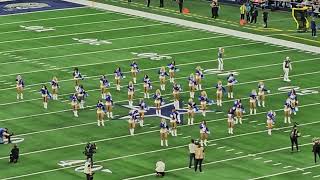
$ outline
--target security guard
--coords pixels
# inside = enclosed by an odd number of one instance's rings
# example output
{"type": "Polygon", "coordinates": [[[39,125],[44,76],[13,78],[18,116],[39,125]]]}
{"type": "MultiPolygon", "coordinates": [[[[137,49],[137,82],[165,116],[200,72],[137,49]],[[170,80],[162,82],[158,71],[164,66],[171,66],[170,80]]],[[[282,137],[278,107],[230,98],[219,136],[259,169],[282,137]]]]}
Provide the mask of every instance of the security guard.
{"type": "Polygon", "coordinates": [[[313,148],[312,152],[314,153],[314,160],[316,164],[317,162],[317,154],[320,160],[320,139],[318,138],[317,138],[313,140],[313,148]]]}
{"type": "Polygon", "coordinates": [[[179,10],[181,14],[183,9],[183,4],[184,0],[177,0],[178,6],[179,4],[179,10]]]}
{"type": "Polygon", "coordinates": [[[292,129],[290,134],[290,138],[291,142],[292,151],[293,153],[294,144],[296,147],[297,151],[299,151],[298,142],[298,138],[300,135],[299,130],[298,132],[297,124],[295,124],[292,129]]]}

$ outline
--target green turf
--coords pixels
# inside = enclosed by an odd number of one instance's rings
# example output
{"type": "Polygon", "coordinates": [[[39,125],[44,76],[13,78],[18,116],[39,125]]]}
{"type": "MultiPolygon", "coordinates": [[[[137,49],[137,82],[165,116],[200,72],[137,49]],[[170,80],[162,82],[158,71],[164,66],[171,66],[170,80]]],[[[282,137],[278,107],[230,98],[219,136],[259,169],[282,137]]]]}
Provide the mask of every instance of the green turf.
{"type": "MultiPolygon", "coordinates": [[[[244,40],[230,36],[189,29],[140,18],[131,19],[128,16],[85,8],[69,10],[55,11],[0,17],[1,26],[0,41],[0,89],[1,97],[0,126],[10,128],[19,137],[26,139],[20,145],[22,155],[19,164],[7,165],[7,156],[11,145],[0,145],[0,179],[50,179],[70,180],[84,178],[83,173],[75,172],[75,167],[62,168],[56,164],[64,160],[80,160],[85,158],[82,153],[85,142],[96,141],[98,145],[98,152],[95,156],[97,164],[111,170],[112,174],[99,171],[95,174],[96,179],[123,179],[153,173],[155,162],[160,159],[165,160],[168,172],[166,179],[246,179],[284,172],[313,165],[310,143],[313,136],[319,136],[319,123],[315,112],[319,109],[319,93],[299,96],[301,107],[297,115],[293,117],[293,121],[300,123],[302,135],[310,135],[310,137],[300,137],[300,143],[304,145],[300,153],[290,153],[288,131],[292,127],[283,123],[283,103],[286,97],[286,92],[279,92],[278,88],[292,85],[319,91],[319,55],[308,53],[273,45],[244,40]],[[198,138],[199,134],[198,125],[179,127],[178,133],[183,135],[176,137],[169,137],[169,148],[161,148],[158,127],[160,118],[146,118],[145,124],[151,124],[143,128],[137,127],[135,136],[130,137],[125,120],[115,119],[107,122],[105,127],[97,127],[94,106],[100,97],[99,86],[99,76],[105,73],[112,84],[111,92],[115,101],[114,114],[124,116],[129,110],[120,105],[127,104],[126,85],[130,79],[129,66],[132,60],[136,60],[141,70],[136,87],[135,104],[144,96],[141,92],[143,75],[148,74],[153,82],[154,89],[159,88],[157,72],[160,66],[166,66],[171,60],[152,61],[145,58],[137,58],[132,52],[144,53],[149,52],[172,56],[180,70],[177,74],[177,81],[183,86],[182,100],[186,101],[189,96],[187,85],[187,77],[199,65],[205,69],[217,68],[216,56],[218,47],[225,47],[225,69],[241,73],[237,77],[239,82],[235,87],[235,97],[242,98],[248,111],[247,97],[252,89],[256,88],[259,80],[264,80],[271,93],[267,98],[267,108],[258,108],[258,114],[253,116],[246,115],[243,125],[236,126],[234,136],[227,136],[225,112],[231,107],[233,100],[224,99],[223,107],[219,109],[224,113],[208,113],[205,118],[198,114],[195,119],[197,123],[205,119],[212,133],[209,138],[210,142],[206,150],[204,173],[195,173],[186,167],[188,160],[187,144],[191,140],[187,136],[198,138]],[[86,101],[87,109],[79,111],[79,118],[74,118],[68,100],[74,89],[71,72],[74,66],[79,66],[81,72],[88,77],[82,83],[90,95],[86,101]],[[60,79],[59,101],[50,101],[48,110],[43,109],[39,90],[42,84],[48,84],[53,75],[60,79]],[[278,111],[276,129],[271,137],[265,131],[266,111],[272,109],[278,111]],[[292,83],[282,82],[282,60],[289,55],[293,61],[292,83]],[[19,72],[26,82],[25,99],[20,101],[16,100],[15,84],[14,79],[19,72]],[[122,82],[122,92],[115,92],[112,73],[117,66],[121,66],[127,77],[122,82]],[[112,44],[96,46],[78,43],[71,38],[95,38],[112,41],[112,44]],[[39,33],[24,31],[19,25],[38,25],[57,28],[53,31],[39,33]],[[81,15],[92,14],[82,18],[69,16],[81,15]],[[48,18],[57,18],[54,20],[42,20],[48,18]],[[273,160],[266,165],[265,160],[273,160]],[[284,166],[293,166],[285,170],[284,166]],[[253,160],[259,156],[263,159],[253,160]]],[[[226,83],[225,77],[206,74],[202,84],[211,99],[215,98],[215,84],[219,79],[226,83]]],[[[316,167],[308,170],[311,174],[303,175],[301,170],[273,177],[269,179],[309,179],[319,174],[316,167]]],[[[163,94],[168,104],[172,98],[171,91],[172,85],[167,81],[167,89],[163,94]]],[[[217,110],[217,106],[209,106],[209,110],[217,110]]],[[[155,179],[152,175],[140,179],[155,179]]],[[[147,100],[149,107],[153,105],[152,100],[147,100]]]]}

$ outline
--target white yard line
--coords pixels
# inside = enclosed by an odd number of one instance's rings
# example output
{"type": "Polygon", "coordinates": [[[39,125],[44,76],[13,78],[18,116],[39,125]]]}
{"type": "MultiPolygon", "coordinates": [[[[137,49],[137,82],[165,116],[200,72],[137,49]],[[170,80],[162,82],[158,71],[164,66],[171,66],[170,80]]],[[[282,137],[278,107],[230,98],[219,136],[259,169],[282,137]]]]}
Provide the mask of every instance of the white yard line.
{"type": "Polygon", "coordinates": [[[238,152],[234,154],[236,154],[236,155],[244,153],[242,152],[238,152]]]}
{"type": "Polygon", "coordinates": [[[184,136],[186,137],[181,137],[184,139],[191,138],[191,136],[184,136]]]}
{"type": "Polygon", "coordinates": [[[301,137],[303,137],[304,138],[312,136],[310,135],[305,135],[301,137]]]}
{"type": "Polygon", "coordinates": [[[226,150],[226,152],[230,152],[236,150],[234,149],[230,149],[226,150]]]}
{"type": "Polygon", "coordinates": [[[217,147],[217,149],[223,149],[227,147],[225,146],[219,146],[221,147],[217,147]]]}
{"type": "Polygon", "coordinates": [[[263,158],[261,157],[256,157],[258,158],[254,158],[254,160],[259,160],[263,158]]]}
{"type": "Polygon", "coordinates": [[[284,168],[285,169],[293,167],[291,166],[286,166],[282,168],[284,168]]]}
{"type": "Polygon", "coordinates": [[[313,172],[308,171],[310,172],[305,172],[301,174],[305,175],[310,174],[313,172]]]}
{"type": "Polygon", "coordinates": [[[268,160],[264,161],[264,163],[268,163],[274,161],[272,160],[268,160]]]}
{"type": "Polygon", "coordinates": [[[276,163],[271,165],[276,166],[283,164],[281,163],[276,163]]]}
{"type": "Polygon", "coordinates": [[[320,177],[320,175],[317,175],[315,176],[312,177],[315,178],[320,177]]]}

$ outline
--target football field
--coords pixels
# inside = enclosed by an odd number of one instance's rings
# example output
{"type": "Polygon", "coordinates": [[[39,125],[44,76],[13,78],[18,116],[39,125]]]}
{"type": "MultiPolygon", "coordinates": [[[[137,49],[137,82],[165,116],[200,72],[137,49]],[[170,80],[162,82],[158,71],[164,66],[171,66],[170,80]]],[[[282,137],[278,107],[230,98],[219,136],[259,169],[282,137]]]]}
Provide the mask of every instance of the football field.
{"type": "MultiPolygon", "coordinates": [[[[15,140],[24,140],[19,143],[21,154],[18,164],[7,164],[10,145],[0,145],[0,179],[47,180],[73,180],[85,178],[81,168],[85,159],[83,152],[86,142],[97,142],[98,150],[94,157],[95,163],[95,179],[101,180],[110,179],[157,179],[154,175],[155,164],[160,158],[166,163],[167,179],[214,179],[218,180],[245,179],[320,179],[320,164],[314,164],[311,139],[319,136],[320,121],[317,115],[320,108],[320,97],[318,93],[320,86],[319,76],[320,72],[319,55],[290,48],[199,30],[122,14],[84,7],[79,8],[38,12],[0,17],[0,127],[8,127],[15,135],[15,140]],[[143,96],[143,75],[148,74],[153,84],[152,94],[160,87],[158,75],[159,68],[175,60],[180,71],[176,72],[176,80],[182,87],[181,99],[184,104],[182,108],[186,108],[189,97],[188,86],[188,76],[199,66],[206,70],[202,84],[210,99],[215,99],[217,81],[221,80],[226,86],[226,77],[231,72],[235,74],[238,81],[234,88],[235,98],[241,98],[247,112],[244,116],[244,124],[235,126],[234,135],[228,135],[226,113],[233,104],[234,99],[228,99],[224,95],[222,109],[214,105],[208,106],[209,111],[206,117],[196,113],[194,126],[185,125],[188,117],[184,116],[184,124],[178,126],[178,137],[169,136],[169,147],[161,147],[159,129],[160,118],[154,115],[145,119],[145,127],[136,127],[134,136],[129,135],[127,119],[120,118],[128,115],[127,86],[131,79],[130,65],[134,59],[139,64],[140,72],[137,79],[134,106],[143,96]],[[204,173],[200,173],[188,168],[189,153],[187,147],[191,138],[199,139],[199,123],[205,119],[211,132],[208,145],[205,149],[204,173]],[[299,124],[301,152],[291,153],[289,134],[293,124],[283,124],[283,107],[288,90],[293,87],[298,90],[299,112],[291,119],[299,124]],[[106,75],[111,84],[110,90],[114,101],[114,119],[106,119],[105,127],[98,127],[96,120],[96,103],[100,98],[99,79],[101,75],[106,75]],[[74,92],[74,83],[72,72],[76,66],[85,77],[81,83],[89,94],[86,100],[86,108],[79,111],[79,118],[73,117],[69,98],[74,92]],[[266,96],[266,108],[258,108],[256,115],[248,115],[249,109],[248,97],[252,89],[257,89],[257,83],[262,80],[271,92],[266,96]],[[43,83],[49,87],[53,75],[59,79],[59,100],[49,100],[48,109],[43,108],[41,95],[39,91],[43,83]],[[283,81],[282,61],[288,55],[292,60],[293,70],[290,74],[291,83],[283,81]],[[266,112],[273,109],[277,113],[275,126],[272,136],[267,135],[266,122],[266,112]],[[15,78],[19,73],[25,81],[24,100],[16,100],[15,78]],[[120,66],[126,77],[121,82],[122,87],[120,92],[116,92],[113,71],[120,66]],[[217,72],[217,54],[219,46],[225,49],[225,73],[217,72]]],[[[172,102],[172,84],[167,79],[166,90],[161,93],[167,106],[172,102]]],[[[148,106],[154,106],[153,99],[146,99],[148,106]]],[[[200,96],[197,90],[196,97],[200,96]]],[[[200,104],[196,98],[195,103],[200,104]]]]}

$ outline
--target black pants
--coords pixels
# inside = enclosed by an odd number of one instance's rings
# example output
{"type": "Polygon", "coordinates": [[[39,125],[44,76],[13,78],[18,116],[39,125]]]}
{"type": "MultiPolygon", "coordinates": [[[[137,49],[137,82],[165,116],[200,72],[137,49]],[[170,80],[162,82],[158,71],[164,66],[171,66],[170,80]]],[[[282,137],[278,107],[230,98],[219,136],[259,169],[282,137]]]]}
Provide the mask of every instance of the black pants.
{"type": "Polygon", "coordinates": [[[250,12],[246,13],[246,21],[249,22],[250,22],[250,13],[248,13],[250,12]]]}
{"type": "Polygon", "coordinates": [[[245,14],[240,14],[240,19],[243,20],[245,19],[245,14]]]}
{"type": "Polygon", "coordinates": [[[250,23],[254,23],[252,22],[256,23],[257,21],[257,16],[252,16],[250,23]]]}
{"type": "Polygon", "coordinates": [[[160,6],[158,7],[164,7],[164,0],[160,0],[160,6]]]}
{"type": "Polygon", "coordinates": [[[263,19],[264,23],[264,27],[267,28],[268,25],[267,22],[268,19],[266,18],[263,19]]]}
{"type": "Polygon", "coordinates": [[[192,160],[195,164],[195,153],[190,153],[189,162],[189,168],[191,168],[192,164],[192,160]]]}
{"type": "Polygon", "coordinates": [[[151,6],[150,5],[150,1],[152,0],[147,0],[147,7],[151,6]]]}
{"type": "Polygon", "coordinates": [[[165,172],[156,172],[157,176],[161,176],[161,177],[165,176],[165,172]]]}
{"type": "Polygon", "coordinates": [[[212,18],[216,19],[218,16],[218,7],[213,7],[211,10],[212,14],[212,18]]]}
{"type": "Polygon", "coordinates": [[[17,163],[19,158],[19,156],[15,156],[11,154],[10,155],[10,161],[8,162],[13,163],[17,163]]]}
{"type": "Polygon", "coordinates": [[[183,3],[178,3],[179,5],[179,9],[180,13],[182,13],[183,7],[183,3]]]}
{"type": "Polygon", "coordinates": [[[86,180],[93,180],[93,175],[87,174],[86,175],[86,180]]]}
{"type": "Polygon", "coordinates": [[[316,29],[311,29],[312,31],[312,36],[316,36],[316,29]]]}
{"type": "Polygon", "coordinates": [[[314,152],[314,160],[316,164],[317,162],[317,154],[320,160],[320,152],[314,152]]]}
{"type": "Polygon", "coordinates": [[[298,143],[298,138],[294,137],[290,137],[292,150],[292,152],[294,148],[294,144],[296,147],[297,152],[299,150],[298,143]]]}
{"type": "Polygon", "coordinates": [[[203,159],[195,159],[195,170],[196,172],[199,164],[199,171],[202,172],[202,165],[203,159]]]}

